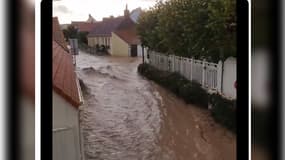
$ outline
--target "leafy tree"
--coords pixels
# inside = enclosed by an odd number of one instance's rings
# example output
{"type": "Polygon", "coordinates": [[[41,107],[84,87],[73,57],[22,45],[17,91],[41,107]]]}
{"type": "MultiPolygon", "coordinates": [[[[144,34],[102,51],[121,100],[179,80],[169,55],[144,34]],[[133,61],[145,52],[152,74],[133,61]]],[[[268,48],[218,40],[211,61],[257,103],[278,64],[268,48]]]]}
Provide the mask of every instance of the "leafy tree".
{"type": "Polygon", "coordinates": [[[82,43],[88,44],[88,40],[87,39],[88,32],[78,32],[78,41],[82,43]]]}
{"type": "Polygon", "coordinates": [[[170,0],[164,2],[160,1],[152,8],[141,15],[138,22],[137,30],[143,44],[153,50],[168,54],[175,54],[180,56],[193,57],[202,59],[206,58],[210,61],[217,61],[222,58],[223,59],[229,56],[236,56],[236,15],[235,6],[236,8],[235,0],[170,0]]]}
{"type": "Polygon", "coordinates": [[[71,38],[77,38],[78,37],[77,33],[78,35],[78,31],[73,25],[69,25],[66,30],[65,28],[63,31],[64,37],[68,40],[71,38]]]}
{"type": "Polygon", "coordinates": [[[75,38],[78,39],[78,42],[81,43],[87,44],[88,43],[87,38],[88,32],[81,32],[77,30],[79,29],[76,29],[73,25],[69,25],[68,28],[63,30],[64,36],[65,37],[67,41],[71,38],[75,38]]]}

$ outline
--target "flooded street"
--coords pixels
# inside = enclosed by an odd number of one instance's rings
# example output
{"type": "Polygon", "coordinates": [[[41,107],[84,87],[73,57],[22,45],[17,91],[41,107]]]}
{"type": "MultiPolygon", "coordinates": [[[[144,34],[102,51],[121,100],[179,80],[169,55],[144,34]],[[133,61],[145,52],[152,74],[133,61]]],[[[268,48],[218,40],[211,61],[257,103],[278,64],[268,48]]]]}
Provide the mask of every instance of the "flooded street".
{"type": "Polygon", "coordinates": [[[81,126],[83,132],[84,146],[86,160],[196,160],[232,160],[236,159],[236,137],[228,131],[213,121],[208,110],[203,110],[191,105],[187,105],[181,100],[166,90],[152,82],[144,78],[137,73],[137,67],[141,62],[141,58],[100,56],[94,56],[80,52],[76,59],[77,63],[76,71],[78,76],[83,82],[86,87],[83,88],[84,105],[81,110],[80,116],[81,126]]]}

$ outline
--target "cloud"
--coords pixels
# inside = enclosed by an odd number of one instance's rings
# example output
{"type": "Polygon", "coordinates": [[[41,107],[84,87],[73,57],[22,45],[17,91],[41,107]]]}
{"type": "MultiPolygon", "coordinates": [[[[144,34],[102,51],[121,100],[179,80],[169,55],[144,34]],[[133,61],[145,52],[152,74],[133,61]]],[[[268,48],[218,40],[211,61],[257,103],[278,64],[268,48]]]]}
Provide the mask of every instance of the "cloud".
{"type": "Polygon", "coordinates": [[[158,0],[141,0],[141,2],[156,2],[158,0]]]}
{"type": "Polygon", "coordinates": [[[64,13],[68,14],[66,13],[72,13],[72,11],[70,9],[63,5],[54,5],[54,11],[64,13]]]}

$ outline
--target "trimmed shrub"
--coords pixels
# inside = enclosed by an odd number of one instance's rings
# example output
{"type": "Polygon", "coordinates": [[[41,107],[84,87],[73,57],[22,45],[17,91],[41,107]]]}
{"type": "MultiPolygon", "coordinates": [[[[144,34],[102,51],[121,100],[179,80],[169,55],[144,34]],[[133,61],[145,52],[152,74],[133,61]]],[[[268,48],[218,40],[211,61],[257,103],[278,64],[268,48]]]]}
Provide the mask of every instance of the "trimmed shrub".
{"type": "Polygon", "coordinates": [[[217,94],[212,94],[210,95],[209,96],[209,102],[212,106],[212,110],[211,110],[213,118],[219,123],[220,123],[226,127],[234,132],[236,131],[236,110],[235,105],[236,107],[236,101],[234,100],[229,100],[222,97],[221,95],[217,94]]]}
{"type": "Polygon", "coordinates": [[[183,99],[186,103],[190,103],[206,109],[210,103],[212,107],[211,113],[216,122],[224,126],[230,130],[234,132],[236,131],[236,110],[235,108],[236,104],[236,100],[229,100],[225,98],[218,94],[211,94],[209,95],[205,89],[203,89],[199,83],[194,81],[190,81],[185,78],[178,73],[172,73],[164,71],[160,71],[152,66],[148,64],[140,64],[138,67],[138,72],[142,75],[149,79],[154,81],[164,87],[171,91],[179,97],[183,99]]]}
{"type": "Polygon", "coordinates": [[[272,128],[268,122],[270,122],[270,120],[271,110],[265,109],[260,109],[261,107],[254,104],[255,106],[252,105],[252,137],[254,144],[264,147],[270,146],[271,141],[267,138],[270,137],[270,131],[272,128]]]}
{"type": "Polygon", "coordinates": [[[183,98],[184,99],[186,103],[190,103],[198,105],[202,107],[207,108],[208,106],[208,95],[207,91],[204,90],[199,83],[192,81],[193,82],[188,82],[188,83],[183,85],[179,87],[179,96],[183,98]]]}
{"type": "Polygon", "coordinates": [[[171,73],[168,77],[168,83],[167,88],[173,92],[177,95],[179,96],[179,91],[181,87],[182,86],[183,86],[189,83],[189,80],[188,80],[180,75],[181,74],[174,72],[176,73],[171,73]]]}
{"type": "Polygon", "coordinates": [[[182,76],[178,73],[172,73],[165,71],[160,71],[153,67],[147,64],[140,64],[138,67],[138,72],[143,75],[149,79],[154,81],[159,84],[173,92],[176,95],[182,98],[186,103],[190,103],[198,105],[206,108],[208,104],[208,95],[206,91],[201,87],[201,85],[195,82],[192,82],[188,80],[182,76]]]}

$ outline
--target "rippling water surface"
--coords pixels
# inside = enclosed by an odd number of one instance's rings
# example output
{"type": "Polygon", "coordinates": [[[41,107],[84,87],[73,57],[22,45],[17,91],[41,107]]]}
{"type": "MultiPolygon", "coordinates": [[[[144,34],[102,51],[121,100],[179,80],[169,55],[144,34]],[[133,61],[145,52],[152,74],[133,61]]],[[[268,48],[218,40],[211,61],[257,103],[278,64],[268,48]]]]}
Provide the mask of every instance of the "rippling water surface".
{"type": "Polygon", "coordinates": [[[88,55],[81,52],[77,59],[77,66],[76,71],[85,86],[83,95],[85,101],[80,114],[80,121],[84,139],[84,147],[86,159],[93,160],[151,160],[186,160],[190,159],[221,160],[223,159],[228,160],[235,159],[235,136],[213,122],[209,115],[208,111],[198,109],[200,108],[187,105],[167,91],[142,77],[137,72],[137,67],[141,60],[140,58],[122,57],[104,57],[88,55]]]}

